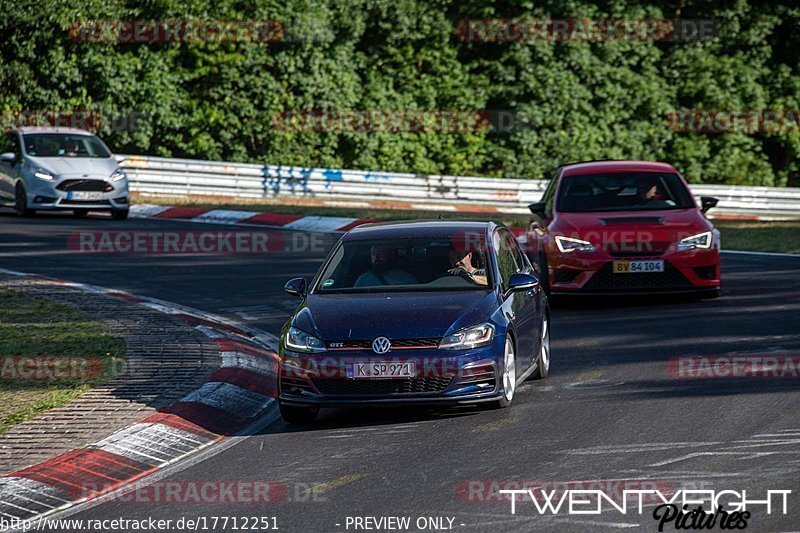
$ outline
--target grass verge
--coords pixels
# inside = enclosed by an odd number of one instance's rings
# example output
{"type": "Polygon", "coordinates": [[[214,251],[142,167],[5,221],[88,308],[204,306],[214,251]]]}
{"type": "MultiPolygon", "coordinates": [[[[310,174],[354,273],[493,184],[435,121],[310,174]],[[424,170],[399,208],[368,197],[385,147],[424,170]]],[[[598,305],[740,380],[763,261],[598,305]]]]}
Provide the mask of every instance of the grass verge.
{"type": "Polygon", "coordinates": [[[125,354],[125,345],[123,340],[108,333],[102,323],[90,320],[82,311],[42,298],[32,298],[10,289],[0,288],[0,433],[47,410],[64,405],[84,392],[110,378],[116,365],[125,354]]]}
{"type": "Polygon", "coordinates": [[[723,249],[763,252],[774,252],[800,254],[800,220],[765,222],[757,221],[737,221],[717,220],[713,222],[720,231],[723,249]]]}

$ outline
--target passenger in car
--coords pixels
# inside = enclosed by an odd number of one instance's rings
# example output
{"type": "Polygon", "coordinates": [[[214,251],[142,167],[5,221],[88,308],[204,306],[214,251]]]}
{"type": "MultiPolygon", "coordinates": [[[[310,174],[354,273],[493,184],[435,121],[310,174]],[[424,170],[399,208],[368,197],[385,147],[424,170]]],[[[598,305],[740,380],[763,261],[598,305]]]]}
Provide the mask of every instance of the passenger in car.
{"type": "Polygon", "coordinates": [[[361,275],[355,282],[354,287],[363,287],[387,285],[398,285],[417,284],[416,278],[409,273],[396,267],[397,259],[397,254],[395,249],[389,246],[373,245],[370,250],[371,254],[371,269],[361,275]]]}

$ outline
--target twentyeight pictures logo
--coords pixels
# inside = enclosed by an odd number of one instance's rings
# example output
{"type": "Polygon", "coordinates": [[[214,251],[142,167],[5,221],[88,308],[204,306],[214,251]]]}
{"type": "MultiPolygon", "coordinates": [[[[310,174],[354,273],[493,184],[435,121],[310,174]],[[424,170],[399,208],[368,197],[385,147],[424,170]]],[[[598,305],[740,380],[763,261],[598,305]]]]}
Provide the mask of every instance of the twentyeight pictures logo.
{"type": "Polygon", "coordinates": [[[643,515],[650,512],[646,507],[655,498],[658,502],[652,510],[652,517],[657,521],[659,532],[670,526],[676,529],[710,529],[718,526],[722,529],[746,529],[753,510],[760,509],[770,515],[774,513],[785,515],[789,513],[789,496],[792,490],[769,490],[754,495],[744,490],[706,490],[702,489],[680,490],[665,494],[659,489],[623,489],[621,498],[602,489],[584,489],[559,491],[555,489],[529,488],[501,489],[499,493],[511,496],[510,505],[511,514],[517,514],[519,502],[532,503],[533,510],[540,515],[599,515],[605,513],[613,513],[643,515]]]}

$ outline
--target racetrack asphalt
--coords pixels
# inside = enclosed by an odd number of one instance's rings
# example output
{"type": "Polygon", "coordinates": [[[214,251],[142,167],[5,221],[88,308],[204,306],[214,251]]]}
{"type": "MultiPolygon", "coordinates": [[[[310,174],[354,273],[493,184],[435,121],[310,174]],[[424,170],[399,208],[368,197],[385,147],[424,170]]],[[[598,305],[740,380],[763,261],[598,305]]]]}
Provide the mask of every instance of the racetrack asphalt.
{"type": "MultiPolygon", "coordinates": [[[[607,511],[601,515],[539,515],[531,504],[520,504],[513,516],[508,501],[464,501],[485,499],[488,481],[530,481],[545,488],[576,481],[598,481],[590,488],[616,489],[627,479],[631,488],[742,490],[761,500],[768,490],[791,490],[788,515],[755,507],[747,529],[755,531],[795,531],[800,525],[800,379],[750,378],[678,379],[668,372],[668,361],[676,356],[800,355],[800,258],[726,254],[723,259],[724,295],[716,300],[665,299],[582,299],[556,303],[552,319],[552,364],[550,378],[522,385],[511,409],[426,411],[411,408],[359,411],[325,410],[314,425],[288,426],[278,419],[256,433],[166,473],[167,481],[247,480],[276,481],[286,488],[286,498],[271,504],[213,504],[112,501],[79,509],[71,519],[275,516],[280,530],[292,532],[356,531],[346,517],[410,516],[451,518],[454,531],[586,531],[626,529],[657,530],[650,505],[643,513],[607,511]]],[[[18,220],[7,210],[0,210],[0,268],[46,275],[154,297],[221,314],[276,334],[298,301],[281,291],[286,279],[313,276],[336,236],[278,230],[296,249],[267,254],[163,255],[77,253],[67,247],[68,237],[78,231],[253,231],[249,228],[150,219],[121,221],[53,215],[18,220]]]]}

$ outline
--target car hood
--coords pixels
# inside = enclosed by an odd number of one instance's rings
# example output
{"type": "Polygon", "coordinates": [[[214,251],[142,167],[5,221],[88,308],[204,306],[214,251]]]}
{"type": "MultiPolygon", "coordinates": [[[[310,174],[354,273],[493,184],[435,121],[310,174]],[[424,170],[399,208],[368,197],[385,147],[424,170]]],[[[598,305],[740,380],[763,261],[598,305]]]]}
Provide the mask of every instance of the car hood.
{"type": "Polygon", "coordinates": [[[687,209],[616,212],[575,213],[560,213],[552,229],[554,233],[590,240],[601,239],[606,242],[642,237],[657,240],[670,241],[712,229],[711,223],[695,208],[687,209]]]}
{"type": "Polygon", "coordinates": [[[429,293],[423,292],[402,293],[309,295],[293,317],[293,325],[324,340],[367,340],[386,335],[389,339],[442,337],[464,327],[486,322],[497,307],[497,297],[493,290],[471,290],[429,293]]]}
{"type": "Polygon", "coordinates": [[[82,177],[87,176],[91,178],[102,179],[107,179],[119,167],[115,157],[103,158],[52,157],[36,157],[28,156],[33,166],[42,168],[60,177],[82,177]]]}

